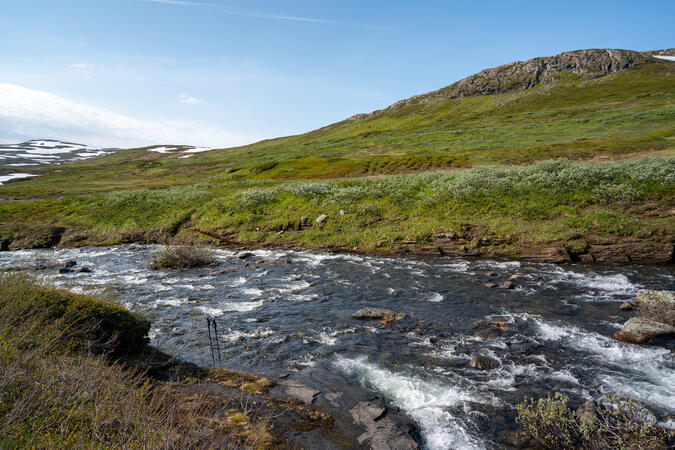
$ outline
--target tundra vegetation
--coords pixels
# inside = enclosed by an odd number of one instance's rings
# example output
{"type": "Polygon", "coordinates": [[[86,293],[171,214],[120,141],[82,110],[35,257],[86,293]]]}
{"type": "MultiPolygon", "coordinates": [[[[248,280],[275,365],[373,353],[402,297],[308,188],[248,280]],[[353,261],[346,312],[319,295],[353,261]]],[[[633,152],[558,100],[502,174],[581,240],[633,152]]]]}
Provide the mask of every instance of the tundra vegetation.
{"type": "Polygon", "coordinates": [[[612,74],[591,79],[563,72],[548,83],[520,91],[411,104],[362,119],[349,119],[306,134],[269,140],[242,147],[199,153],[181,159],[182,153],[156,153],[145,148],[125,150],[91,160],[34,169],[41,176],[0,186],[0,238],[8,239],[12,248],[141,242],[300,246],[377,251],[394,251],[402,241],[424,244],[434,235],[456,233],[468,223],[500,243],[494,250],[505,256],[518,256],[517,247],[556,245],[581,253],[591,242],[616,243],[630,241],[672,243],[675,226],[673,168],[675,149],[675,63],[655,59],[612,74]],[[322,214],[329,217],[319,225],[312,220],[322,214]]]}
{"type": "Polygon", "coordinates": [[[535,399],[526,399],[516,407],[518,415],[517,420],[522,427],[522,432],[525,437],[533,439],[541,446],[552,449],[572,449],[576,448],[591,449],[613,449],[636,448],[664,449],[669,448],[669,438],[667,430],[658,424],[653,414],[642,405],[630,399],[626,399],[614,394],[606,396],[599,405],[592,404],[589,408],[580,408],[576,411],[569,406],[569,397],[556,392],[553,397],[535,399]]]}

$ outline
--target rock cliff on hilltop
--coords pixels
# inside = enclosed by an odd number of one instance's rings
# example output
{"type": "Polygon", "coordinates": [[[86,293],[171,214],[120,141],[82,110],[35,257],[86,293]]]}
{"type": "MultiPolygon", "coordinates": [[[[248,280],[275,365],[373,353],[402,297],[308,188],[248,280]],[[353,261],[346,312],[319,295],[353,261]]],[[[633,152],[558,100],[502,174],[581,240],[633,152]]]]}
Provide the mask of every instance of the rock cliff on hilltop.
{"type": "Polygon", "coordinates": [[[519,61],[484,70],[439,90],[401,100],[384,109],[365,114],[354,115],[351,119],[358,120],[376,116],[406,106],[456,98],[511,92],[530,88],[539,84],[552,82],[562,73],[578,74],[590,78],[604,76],[637,65],[655,60],[646,53],[628,50],[612,49],[588,49],[566,52],[550,57],[539,57],[524,61],[519,61]]]}

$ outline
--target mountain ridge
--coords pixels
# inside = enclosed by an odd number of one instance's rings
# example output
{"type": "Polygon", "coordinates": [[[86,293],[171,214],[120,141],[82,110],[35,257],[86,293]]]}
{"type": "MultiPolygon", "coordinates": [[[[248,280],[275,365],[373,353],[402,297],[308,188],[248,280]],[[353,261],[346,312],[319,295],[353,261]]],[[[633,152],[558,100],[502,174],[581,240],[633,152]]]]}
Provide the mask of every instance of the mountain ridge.
{"type": "Polygon", "coordinates": [[[400,100],[385,108],[352,116],[347,120],[362,120],[377,116],[411,105],[451,99],[511,92],[528,89],[537,85],[549,83],[555,80],[559,74],[573,74],[588,78],[596,78],[620,71],[639,64],[654,62],[653,53],[663,54],[674,49],[645,52],[620,49],[585,49],[563,52],[553,56],[532,58],[524,61],[516,61],[483,70],[440,89],[400,100]]]}

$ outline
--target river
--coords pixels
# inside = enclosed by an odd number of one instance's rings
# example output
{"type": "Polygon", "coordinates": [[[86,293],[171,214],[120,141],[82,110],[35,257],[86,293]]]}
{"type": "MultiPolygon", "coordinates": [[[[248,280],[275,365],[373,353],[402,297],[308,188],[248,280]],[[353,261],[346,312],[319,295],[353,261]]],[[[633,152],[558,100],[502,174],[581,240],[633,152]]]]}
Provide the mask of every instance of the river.
{"type": "Polygon", "coordinates": [[[218,266],[182,271],[150,271],[145,266],[154,246],[125,246],[0,253],[0,266],[22,266],[37,258],[75,260],[93,272],[53,275],[55,282],[78,292],[89,292],[102,285],[114,287],[128,308],[146,313],[152,318],[151,343],[183,359],[207,366],[213,365],[205,317],[216,318],[223,365],[229,368],[268,374],[296,371],[313,364],[324,367],[381,394],[417,422],[428,449],[492,448],[503,445],[504,433],[514,429],[515,405],[530,396],[539,397],[559,390],[579,402],[614,392],[641,400],[660,415],[675,412],[675,360],[672,340],[651,346],[630,345],[614,340],[611,336],[632,313],[619,310],[621,302],[632,299],[641,288],[675,289],[675,278],[670,267],[562,265],[476,259],[375,257],[302,251],[256,250],[248,259],[239,259],[241,252],[217,249],[218,266]],[[352,319],[352,313],[366,306],[389,308],[407,317],[389,324],[352,319]],[[467,364],[474,353],[493,361],[495,368],[483,371],[470,368],[467,364]],[[486,282],[500,285],[515,273],[521,274],[515,289],[485,286],[486,282]]]}

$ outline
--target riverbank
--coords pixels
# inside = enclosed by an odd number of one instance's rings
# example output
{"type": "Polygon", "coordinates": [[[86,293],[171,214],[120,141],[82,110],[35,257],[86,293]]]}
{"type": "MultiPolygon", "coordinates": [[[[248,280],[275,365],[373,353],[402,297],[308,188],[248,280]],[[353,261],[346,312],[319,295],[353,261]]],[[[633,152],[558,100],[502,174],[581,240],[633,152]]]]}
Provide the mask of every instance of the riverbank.
{"type": "Polygon", "coordinates": [[[204,368],[180,361],[148,345],[149,320],[118,305],[114,300],[81,295],[57,288],[28,273],[0,273],[2,344],[3,369],[0,373],[0,384],[3,388],[3,403],[0,413],[1,445],[12,447],[32,446],[58,448],[117,445],[151,448],[211,448],[215,445],[262,449],[273,448],[352,448],[367,446],[393,445],[397,448],[418,448],[414,423],[386,405],[381,397],[358,387],[350,386],[338,376],[309,372],[303,374],[306,385],[284,375],[278,379],[219,368],[204,368]]]}
{"type": "Polygon", "coordinates": [[[104,194],[9,200],[0,203],[0,238],[8,249],[106,245],[125,243],[184,243],[253,248],[310,248],[378,254],[473,256],[555,262],[577,262],[659,264],[672,263],[675,243],[675,178],[675,157],[634,158],[612,162],[578,164],[563,160],[546,161],[528,166],[492,166],[453,171],[321,181],[280,182],[242,179],[236,174],[215,176],[193,185],[154,190],[115,191],[104,194]]]}

